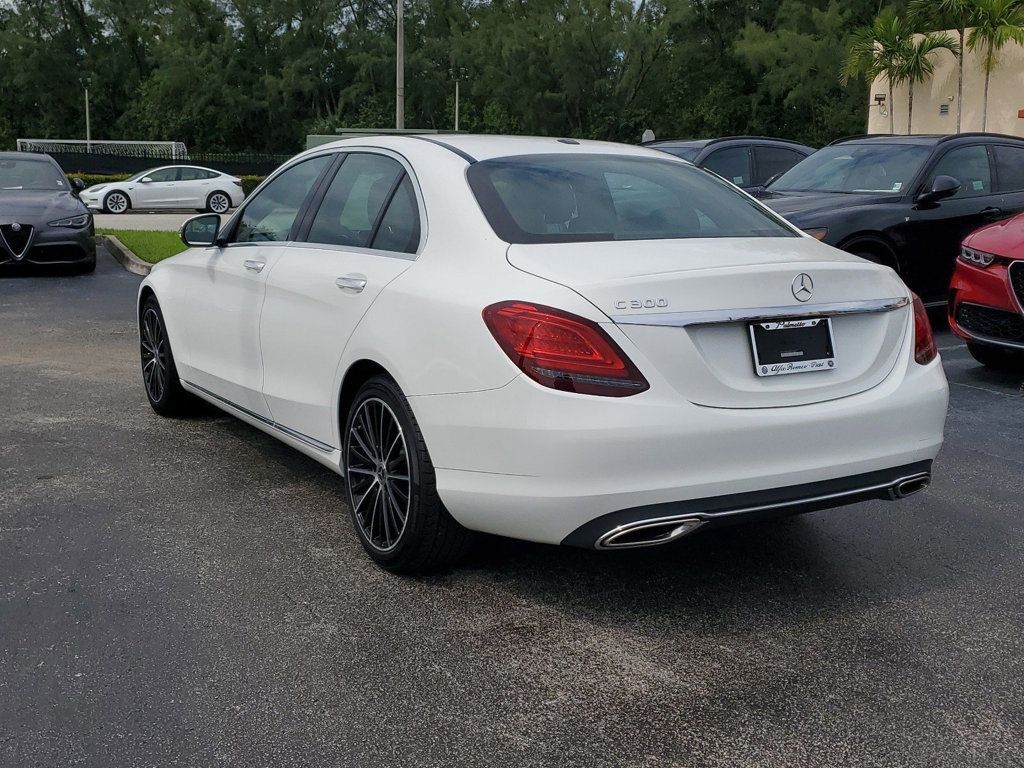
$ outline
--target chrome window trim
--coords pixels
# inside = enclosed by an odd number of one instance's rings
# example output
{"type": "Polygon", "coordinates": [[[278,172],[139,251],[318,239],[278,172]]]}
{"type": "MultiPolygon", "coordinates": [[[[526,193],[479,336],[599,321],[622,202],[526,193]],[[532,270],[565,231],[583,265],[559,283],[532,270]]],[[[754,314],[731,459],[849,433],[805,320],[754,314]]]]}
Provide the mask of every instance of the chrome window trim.
{"type": "Polygon", "coordinates": [[[360,145],[335,149],[334,151],[348,155],[360,153],[383,155],[398,162],[403,167],[413,186],[420,223],[420,234],[418,246],[414,253],[397,252],[370,248],[320,243],[309,241],[291,241],[289,247],[307,246],[319,249],[339,250],[411,260],[416,260],[425,248],[428,237],[428,225],[423,192],[415,172],[407,159],[399,153],[387,148],[368,145],[360,145]]]}
{"type": "Polygon", "coordinates": [[[807,304],[778,306],[682,312],[623,315],[611,315],[611,320],[618,325],[638,325],[675,327],[766,320],[779,318],[828,317],[843,315],[888,312],[906,307],[912,302],[908,296],[881,299],[808,305],[807,304]]]}

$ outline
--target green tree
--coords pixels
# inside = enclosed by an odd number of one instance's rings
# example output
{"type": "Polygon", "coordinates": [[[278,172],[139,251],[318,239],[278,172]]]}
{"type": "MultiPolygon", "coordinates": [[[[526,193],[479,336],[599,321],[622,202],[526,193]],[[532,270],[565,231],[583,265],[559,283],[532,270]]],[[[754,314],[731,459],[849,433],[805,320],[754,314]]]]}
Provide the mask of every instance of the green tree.
{"type": "Polygon", "coordinates": [[[975,0],[975,13],[972,28],[967,39],[968,48],[972,51],[980,49],[983,51],[982,65],[985,75],[982,131],[987,130],[988,95],[991,75],[998,63],[998,55],[1001,49],[1011,42],[1024,43],[1024,2],[1020,0],[975,0]]]}
{"type": "Polygon", "coordinates": [[[964,56],[966,45],[966,30],[972,24],[976,7],[975,0],[911,0],[909,7],[911,20],[922,24],[930,31],[943,31],[949,29],[956,29],[959,40],[958,44],[959,50],[955,51],[958,68],[958,81],[956,131],[961,132],[964,71],[964,56]]]}
{"type": "Polygon", "coordinates": [[[912,133],[912,125],[915,84],[923,81],[934,73],[933,54],[944,49],[958,55],[960,51],[958,44],[951,36],[945,33],[929,33],[912,39],[907,42],[900,65],[900,78],[908,83],[908,134],[912,133]]]}
{"type": "Polygon", "coordinates": [[[841,79],[844,84],[853,78],[864,77],[869,83],[881,75],[888,83],[890,133],[894,133],[894,121],[895,105],[893,101],[893,88],[905,80],[905,67],[904,63],[913,34],[912,26],[903,18],[898,16],[890,9],[885,9],[878,15],[870,26],[859,28],[852,34],[841,79]]]}

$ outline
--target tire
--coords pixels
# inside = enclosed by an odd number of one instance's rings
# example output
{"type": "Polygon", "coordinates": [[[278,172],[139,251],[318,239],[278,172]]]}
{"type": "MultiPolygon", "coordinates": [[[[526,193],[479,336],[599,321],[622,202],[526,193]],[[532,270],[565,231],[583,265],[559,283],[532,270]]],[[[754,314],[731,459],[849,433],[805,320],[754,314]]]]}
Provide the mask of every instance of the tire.
{"type": "Polygon", "coordinates": [[[472,534],[453,519],[444,507],[437,493],[434,469],[422,435],[407,400],[395,382],[386,376],[375,376],[362,385],[352,402],[344,427],[343,452],[348,505],[353,525],[365,550],[378,565],[394,573],[420,573],[440,570],[459,562],[472,544],[472,534]]]}
{"type": "Polygon", "coordinates": [[[228,194],[218,190],[213,192],[208,196],[206,204],[206,211],[211,213],[224,214],[230,210],[231,206],[231,199],[228,194]]]}
{"type": "Polygon", "coordinates": [[[967,347],[969,352],[975,360],[985,366],[996,370],[1010,372],[1024,372],[1024,353],[987,345],[968,342],[967,347]]]}
{"type": "Polygon", "coordinates": [[[193,404],[192,398],[181,386],[161,310],[155,296],[149,296],[144,300],[140,313],[140,350],[144,389],[148,400],[154,411],[164,417],[179,417],[189,413],[193,404]]]}
{"type": "Polygon", "coordinates": [[[105,195],[103,202],[103,210],[107,213],[119,215],[127,212],[132,207],[130,199],[126,193],[118,190],[113,190],[105,195]]]}
{"type": "Polygon", "coordinates": [[[843,249],[857,256],[871,262],[892,268],[897,274],[901,273],[896,259],[881,246],[876,246],[864,244],[854,244],[852,247],[843,249]]]}

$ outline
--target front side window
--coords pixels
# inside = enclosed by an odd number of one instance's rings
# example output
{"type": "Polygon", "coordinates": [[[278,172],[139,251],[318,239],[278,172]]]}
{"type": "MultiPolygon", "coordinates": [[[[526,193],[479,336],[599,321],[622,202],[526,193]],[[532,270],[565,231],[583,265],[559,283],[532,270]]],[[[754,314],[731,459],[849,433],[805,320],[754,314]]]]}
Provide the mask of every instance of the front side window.
{"type": "Polygon", "coordinates": [[[541,243],[723,237],[782,237],[798,235],[739,191],[704,171],[675,161],[643,157],[589,154],[585,155],[554,154],[500,158],[474,163],[467,172],[470,185],[487,219],[498,236],[509,243],[541,243]]]}
{"type": "Polygon", "coordinates": [[[306,240],[310,242],[355,247],[370,247],[381,213],[390,200],[404,171],[402,165],[387,156],[365,153],[349,154],[332,181],[314,218],[306,240]]]}
{"type": "Polygon", "coordinates": [[[754,151],[758,169],[757,184],[763,184],[772,177],[787,171],[805,158],[803,154],[786,148],[770,146],[756,146],[754,151]]]}
{"type": "Polygon", "coordinates": [[[782,192],[891,193],[905,193],[931,154],[931,147],[921,145],[872,143],[868,144],[842,144],[823,148],[796,165],[768,187],[773,192],[782,192]]]}
{"type": "Polygon", "coordinates": [[[956,148],[945,154],[936,165],[931,173],[927,188],[931,188],[934,179],[941,175],[951,176],[959,181],[961,185],[959,191],[951,199],[967,198],[988,195],[993,192],[990,166],[986,147],[981,144],[956,148]]]}
{"type": "Polygon", "coordinates": [[[274,178],[246,204],[232,241],[241,243],[250,242],[285,241],[289,239],[293,224],[312,187],[334,159],[334,155],[327,154],[318,156],[295,164],[274,178]]]}
{"type": "Polygon", "coordinates": [[[1006,192],[1011,191],[1024,191],[1024,148],[1010,145],[995,145],[994,152],[1000,191],[1006,192]]]}
{"type": "Polygon", "coordinates": [[[745,147],[733,147],[718,150],[710,154],[701,165],[707,169],[741,187],[749,186],[751,177],[751,169],[749,153],[745,147]]]}
{"type": "Polygon", "coordinates": [[[20,190],[24,189],[57,191],[69,189],[63,173],[56,164],[46,159],[0,159],[0,190],[20,190]]]}
{"type": "Polygon", "coordinates": [[[178,168],[167,168],[150,172],[148,176],[152,182],[168,182],[175,181],[177,178],[178,168]]]}

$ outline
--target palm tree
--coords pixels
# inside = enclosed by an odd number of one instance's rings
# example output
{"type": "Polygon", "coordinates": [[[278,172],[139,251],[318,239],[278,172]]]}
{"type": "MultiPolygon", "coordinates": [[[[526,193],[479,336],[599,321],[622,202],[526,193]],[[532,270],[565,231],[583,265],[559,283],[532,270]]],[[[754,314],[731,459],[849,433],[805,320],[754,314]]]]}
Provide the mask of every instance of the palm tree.
{"type": "Polygon", "coordinates": [[[911,25],[905,20],[896,15],[891,9],[885,9],[875,19],[871,26],[858,29],[851,35],[848,53],[840,79],[844,85],[851,79],[862,76],[870,82],[883,75],[888,83],[890,132],[894,133],[894,117],[893,88],[905,79],[903,63],[913,35],[911,25]]]}
{"type": "Polygon", "coordinates": [[[948,29],[956,29],[959,39],[959,50],[954,51],[958,64],[958,79],[956,131],[961,132],[964,71],[964,54],[966,39],[966,30],[973,22],[976,5],[975,0],[911,0],[909,7],[910,18],[923,24],[930,30],[942,31],[948,29]]]}
{"type": "Polygon", "coordinates": [[[931,57],[938,50],[948,50],[956,55],[960,53],[959,45],[951,36],[945,33],[930,33],[911,40],[907,43],[900,66],[900,73],[909,86],[908,109],[908,134],[912,134],[912,126],[914,95],[914,86],[932,75],[934,71],[934,64],[931,57]]]}
{"type": "Polygon", "coordinates": [[[985,79],[983,103],[983,131],[987,129],[987,112],[990,77],[996,67],[999,51],[1007,44],[1013,41],[1024,45],[1024,0],[974,0],[975,10],[973,25],[967,39],[967,47],[972,51],[983,49],[982,67],[985,73],[985,79]]]}

